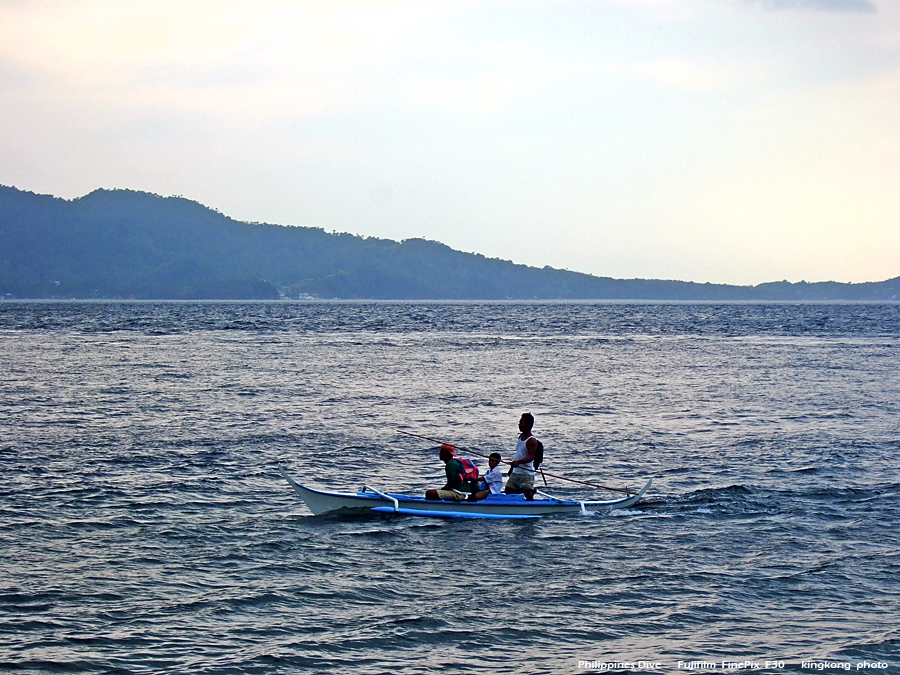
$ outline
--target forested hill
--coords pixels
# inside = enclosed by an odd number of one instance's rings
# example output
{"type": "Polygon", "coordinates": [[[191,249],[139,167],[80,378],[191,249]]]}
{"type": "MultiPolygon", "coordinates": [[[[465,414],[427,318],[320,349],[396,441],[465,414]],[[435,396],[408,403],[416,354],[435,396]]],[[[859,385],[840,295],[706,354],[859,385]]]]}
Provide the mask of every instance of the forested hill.
{"type": "Polygon", "coordinates": [[[79,199],[65,200],[0,186],[0,295],[9,298],[271,299],[309,295],[325,298],[408,299],[620,299],[701,300],[892,300],[900,298],[900,279],[864,284],[776,282],[750,287],[653,280],[619,280],[548,268],[536,268],[454,250],[437,242],[411,238],[401,242],[343,234],[328,234],[322,229],[239,222],[201,204],[179,197],[167,197],[127,190],[97,190],[79,199]]]}

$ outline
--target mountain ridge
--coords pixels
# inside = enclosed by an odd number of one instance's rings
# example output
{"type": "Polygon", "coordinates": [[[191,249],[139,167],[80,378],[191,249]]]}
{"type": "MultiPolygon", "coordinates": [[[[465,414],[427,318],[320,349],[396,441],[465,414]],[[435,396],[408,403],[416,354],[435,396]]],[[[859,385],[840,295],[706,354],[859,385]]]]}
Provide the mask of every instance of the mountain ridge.
{"type": "Polygon", "coordinates": [[[896,300],[900,295],[900,277],[880,282],[771,282],[750,286],[649,279],[617,279],[552,268],[538,268],[453,249],[443,243],[417,238],[398,241],[340,233],[327,233],[321,228],[238,221],[200,203],[181,197],[165,197],[142,191],[97,189],[72,201],[0,185],[0,296],[13,298],[254,299],[310,297],[352,299],[441,300],[541,299],[814,301],[819,300],[896,300]]]}

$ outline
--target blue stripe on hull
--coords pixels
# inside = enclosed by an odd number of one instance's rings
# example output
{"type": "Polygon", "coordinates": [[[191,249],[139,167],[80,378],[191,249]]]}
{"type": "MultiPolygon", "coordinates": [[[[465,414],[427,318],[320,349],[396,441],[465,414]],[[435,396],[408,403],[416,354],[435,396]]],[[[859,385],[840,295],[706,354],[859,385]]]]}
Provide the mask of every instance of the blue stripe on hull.
{"type": "Polygon", "coordinates": [[[395,511],[393,507],[389,506],[378,506],[371,509],[372,511],[380,513],[398,513],[404,515],[408,515],[424,517],[455,518],[474,518],[497,519],[530,519],[539,518],[539,515],[503,514],[476,513],[474,512],[457,512],[401,508],[395,511]]]}

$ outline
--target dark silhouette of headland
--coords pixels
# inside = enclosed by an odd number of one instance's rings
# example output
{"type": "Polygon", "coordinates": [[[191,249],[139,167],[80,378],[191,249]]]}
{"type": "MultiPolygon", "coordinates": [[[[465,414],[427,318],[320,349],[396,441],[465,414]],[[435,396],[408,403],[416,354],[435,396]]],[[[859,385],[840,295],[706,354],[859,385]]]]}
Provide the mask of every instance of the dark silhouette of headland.
{"type": "Polygon", "coordinates": [[[597,299],[731,301],[891,301],[900,298],[900,278],[870,283],[790,283],[785,281],[746,286],[661,280],[613,279],[546,267],[536,268],[455,250],[438,242],[419,239],[396,241],[345,234],[330,234],[319,228],[239,222],[194,201],[128,190],[97,190],[78,199],[66,200],[0,185],[0,297],[9,298],[259,299],[314,298],[428,300],[433,299],[597,299]]]}

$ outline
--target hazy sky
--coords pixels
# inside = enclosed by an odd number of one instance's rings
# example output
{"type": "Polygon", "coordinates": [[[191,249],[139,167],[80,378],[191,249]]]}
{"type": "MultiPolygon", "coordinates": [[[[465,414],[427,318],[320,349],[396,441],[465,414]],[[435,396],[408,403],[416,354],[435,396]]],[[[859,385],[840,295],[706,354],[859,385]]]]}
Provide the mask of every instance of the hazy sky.
{"type": "Polygon", "coordinates": [[[185,195],[239,219],[301,225],[395,239],[421,236],[494,257],[618,277],[668,278],[746,284],[774,280],[880,280],[900,275],[900,0],[655,0],[414,2],[118,0],[0,0],[0,184],[71,198],[104,186],[185,195]]]}

